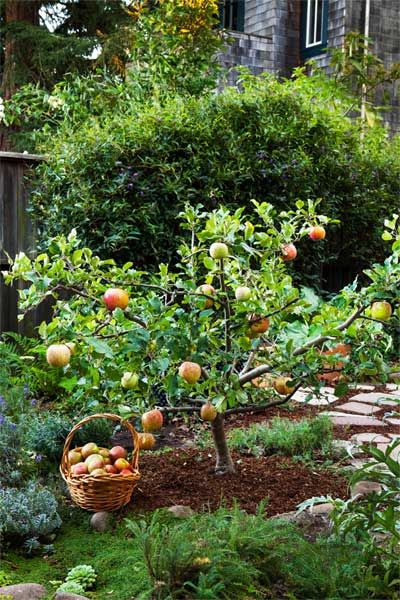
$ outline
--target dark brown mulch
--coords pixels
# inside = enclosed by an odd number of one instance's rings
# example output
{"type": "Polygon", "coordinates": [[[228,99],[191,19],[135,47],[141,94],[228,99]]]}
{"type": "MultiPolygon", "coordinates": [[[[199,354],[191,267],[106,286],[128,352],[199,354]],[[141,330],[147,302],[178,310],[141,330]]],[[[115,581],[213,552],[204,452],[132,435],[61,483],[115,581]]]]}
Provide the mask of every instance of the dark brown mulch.
{"type": "Polygon", "coordinates": [[[290,458],[278,456],[255,458],[232,453],[237,471],[235,475],[217,476],[214,472],[215,457],[213,451],[191,450],[175,450],[162,455],[143,454],[140,463],[142,476],[128,509],[150,510],[175,505],[186,505],[195,510],[208,509],[214,510],[222,503],[229,507],[236,500],[244,510],[254,513],[261,500],[269,499],[265,513],[269,516],[294,510],[299,503],[314,496],[330,495],[345,498],[348,494],[348,486],[345,479],[327,470],[313,469],[290,458]]]}

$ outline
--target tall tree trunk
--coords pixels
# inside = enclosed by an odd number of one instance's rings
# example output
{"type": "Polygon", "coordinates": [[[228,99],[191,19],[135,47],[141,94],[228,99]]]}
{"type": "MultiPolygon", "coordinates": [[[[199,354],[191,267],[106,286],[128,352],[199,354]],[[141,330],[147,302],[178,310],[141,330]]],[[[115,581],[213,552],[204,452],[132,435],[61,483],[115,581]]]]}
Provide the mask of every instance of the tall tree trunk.
{"type": "Polygon", "coordinates": [[[216,463],[215,470],[217,474],[221,474],[234,473],[235,471],[233,463],[227,443],[224,426],[224,416],[219,413],[212,423],[212,433],[216,450],[216,463]]]}
{"type": "MultiPolygon", "coordinates": [[[[20,47],[21,44],[11,31],[7,31],[5,39],[5,47],[3,75],[1,89],[1,94],[3,98],[8,99],[14,94],[18,86],[16,75],[18,56],[22,55],[29,56],[29,48],[27,48],[25,42],[24,47],[20,47]]],[[[15,22],[25,22],[34,25],[39,25],[39,9],[41,4],[40,0],[6,0],[5,5],[5,25],[7,26],[15,22]]],[[[9,144],[4,131],[0,135],[0,149],[4,150],[9,148],[9,144]]]]}

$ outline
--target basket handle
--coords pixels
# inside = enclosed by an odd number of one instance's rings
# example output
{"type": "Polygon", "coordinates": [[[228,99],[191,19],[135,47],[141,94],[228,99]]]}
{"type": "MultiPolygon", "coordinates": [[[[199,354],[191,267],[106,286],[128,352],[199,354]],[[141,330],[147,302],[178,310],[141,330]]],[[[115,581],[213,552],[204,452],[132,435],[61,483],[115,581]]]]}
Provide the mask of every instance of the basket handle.
{"type": "Polygon", "coordinates": [[[126,426],[132,436],[134,447],[130,463],[134,471],[138,471],[139,447],[139,438],[137,433],[133,426],[128,421],[117,415],[109,413],[103,413],[101,414],[97,414],[86,417],[79,422],[72,428],[65,441],[61,462],[61,467],[64,472],[69,472],[70,466],[68,455],[73,438],[77,430],[78,430],[84,425],[93,419],[102,418],[107,418],[126,426]]]}

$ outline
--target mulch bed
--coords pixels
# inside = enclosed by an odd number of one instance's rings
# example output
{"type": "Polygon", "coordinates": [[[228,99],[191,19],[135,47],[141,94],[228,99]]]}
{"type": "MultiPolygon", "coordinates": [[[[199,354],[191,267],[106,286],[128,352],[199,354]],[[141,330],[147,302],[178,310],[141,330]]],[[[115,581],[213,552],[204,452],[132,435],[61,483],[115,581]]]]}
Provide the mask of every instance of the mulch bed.
{"type": "Polygon", "coordinates": [[[267,498],[266,515],[271,516],[281,513],[295,510],[299,503],[314,496],[331,495],[335,497],[346,498],[348,494],[348,485],[345,479],[327,470],[311,468],[290,458],[278,456],[262,457],[245,457],[233,452],[233,457],[237,471],[234,475],[219,476],[214,474],[215,457],[213,451],[192,450],[175,450],[161,455],[143,454],[140,461],[141,479],[128,508],[136,510],[148,510],[175,505],[186,505],[195,510],[209,509],[213,510],[222,504],[229,507],[236,501],[246,511],[254,513],[259,503],[267,498]]]}

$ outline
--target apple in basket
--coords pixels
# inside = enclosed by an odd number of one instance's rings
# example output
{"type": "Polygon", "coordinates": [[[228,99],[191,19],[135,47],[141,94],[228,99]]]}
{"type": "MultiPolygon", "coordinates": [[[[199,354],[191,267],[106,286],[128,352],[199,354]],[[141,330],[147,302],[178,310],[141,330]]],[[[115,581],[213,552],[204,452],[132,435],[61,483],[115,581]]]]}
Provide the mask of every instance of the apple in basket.
{"type": "Polygon", "coordinates": [[[75,449],[70,451],[69,450],[68,457],[69,463],[71,466],[77,464],[84,461],[81,453],[75,449]]]}
{"type": "Polygon", "coordinates": [[[106,464],[104,468],[105,472],[109,474],[118,474],[118,470],[115,466],[110,464],[106,464]]]}
{"type": "Polygon", "coordinates": [[[130,468],[130,464],[126,459],[122,458],[118,458],[115,462],[114,465],[116,469],[121,472],[124,469],[130,468]]]}
{"type": "Polygon", "coordinates": [[[73,475],[75,476],[84,475],[88,473],[88,467],[86,463],[82,462],[73,465],[71,470],[73,475]]]}
{"type": "Polygon", "coordinates": [[[120,471],[120,475],[124,476],[125,477],[132,475],[133,473],[131,468],[125,468],[120,471]]]}
{"type": "Polygon", "coordinates": [[[91,473],[92,476],[96,476],[105,475],[108,473],[102,468],[96,468],[98,469],[94,469],[91,473]]]}
{"type": "Polygon", "coordinates": [[[127,450],[124,448],[120,446],[115,446],[109,451],[109,455],[111,459],[114,463],[117,459],[126,459],[128,454],[127,450]]]}
{"type": "Polygon", "coordinates": [[[85,462],[87,464],[89,473],[92,473],[94,470],[99,469],[103,469],[104,465],[103,457],[97,454],[88,457],[85,462]]]}
{"type": "Polygon", "coordinates": [[[85,459],[89,456],[93,454],[97,454],[99,453],[99,449],[97,445],[97,444],[91,442],[86,444],[81,448],[81,452],[83,459],[85,459]]]}

